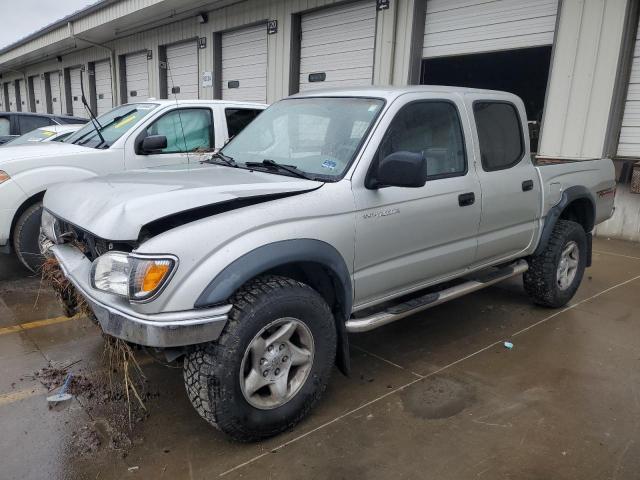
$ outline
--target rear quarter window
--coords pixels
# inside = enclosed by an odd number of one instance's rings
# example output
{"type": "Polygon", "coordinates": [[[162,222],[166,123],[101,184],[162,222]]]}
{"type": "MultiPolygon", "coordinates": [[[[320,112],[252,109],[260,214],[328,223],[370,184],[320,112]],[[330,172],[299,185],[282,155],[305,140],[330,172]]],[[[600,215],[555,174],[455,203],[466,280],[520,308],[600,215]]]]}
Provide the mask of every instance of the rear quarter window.
{"type": "Polygon", "coordinates": [[[474,114],[478,135],[482,167],[486,171],[493,171],[507,169],[516,165],[524,157],[524,142],[520,118],[514,105],[508,102],[496,101],[476,101],[473,105],[474,114]]]}

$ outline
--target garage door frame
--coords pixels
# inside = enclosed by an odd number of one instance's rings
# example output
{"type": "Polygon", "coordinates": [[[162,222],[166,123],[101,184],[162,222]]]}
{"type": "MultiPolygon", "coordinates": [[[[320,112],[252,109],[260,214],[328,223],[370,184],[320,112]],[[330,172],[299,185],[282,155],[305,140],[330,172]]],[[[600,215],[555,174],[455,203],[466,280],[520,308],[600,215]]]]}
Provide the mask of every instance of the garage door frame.
{"type": "Polygon", "coordinates": [[[603,156],[610,158],[615,158],[628,159],[633,157],[622,157],[617,155],[627,95],[628,93],[636,43],[636,38],[639,33],[640,13],[640,7],[639,2],[627,2],[627,10],[625,14],[625,22],[623,30],[622,42],[616,75],[616,79],[612,97],[612,103],[609,116],[607,131],[605,137],[603,156]]]}
{"type": "MultiPolygon", "coordinates": [[[[332,3],[328,5],[324,5],[316,8],[312,8],[294,13],[292,17],[290,44],[289,88],[289,96],[300,92],[300,75],[301,65],[302,35],[302,18],[307,15],[320,11],[334,9],[362,2],[365,0],[348,0],[348,1],[332,3]]],[[[374,41],[372,67],[372,85],[374,80],[376,66],[375,62],[377,45],[377,16],[379,12],[375,1],[373,7],[376,11],[376,17],[374,31],[374,41]]],[[[417,0],[417,3],[422,3],[417,0]]]]}

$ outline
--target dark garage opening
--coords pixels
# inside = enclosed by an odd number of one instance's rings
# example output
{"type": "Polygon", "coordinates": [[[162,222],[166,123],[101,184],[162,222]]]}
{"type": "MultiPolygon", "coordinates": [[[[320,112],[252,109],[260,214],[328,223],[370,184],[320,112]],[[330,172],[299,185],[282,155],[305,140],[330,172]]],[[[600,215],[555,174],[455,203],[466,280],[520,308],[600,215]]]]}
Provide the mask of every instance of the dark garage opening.
{"type": "Polygon", "coordinates": [[[423,59],[421,75],[421,84],[458,86],[508,91],[519,96],[524,102],[530,124],[531,148],[533,152],[537,152],[538,134],[543,110],[551,57],[551,46],[540,47],[487,53],[423,59]]]}

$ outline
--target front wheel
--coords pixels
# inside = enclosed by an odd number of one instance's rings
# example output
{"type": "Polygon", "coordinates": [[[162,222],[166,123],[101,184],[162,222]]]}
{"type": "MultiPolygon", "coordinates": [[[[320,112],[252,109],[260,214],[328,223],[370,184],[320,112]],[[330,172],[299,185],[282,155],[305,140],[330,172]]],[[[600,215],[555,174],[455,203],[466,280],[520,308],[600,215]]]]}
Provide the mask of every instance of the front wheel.
{"type": "Polygon", "coordinates": [[[581,225],[575,222],[567,220],[558,220],[545,248],[540,254],[532,256],[529,261],[529,270],[523,275],[525,289],[534,302],[544,306],[553,307],[561,307],[568,303],[574,295],[580,284],[586,267],[587,247],[586,233],[581,225]]]}
{"type": "Polygon", "coordinates": [[[292,427],[302,419],[318,401],[327,384],[336,353],[336,331],[332,313],[323,298],[307,285],[284,277],[269,276],[254,280],[239,291],[234,298],[229,322],[217,341],[197,347],[187,355],[184,364],[184,377],[187,393],[194,407],[204,419],[238,441],[253,441],[272,436],[292,427]]]}
{"type": "Polygon", "coordinates": [[[42,202],[37,202],[26,209],[17,220],[12,234],[14,250],[18,258],[24,266],[33,272],[38,272],[42,266],[44,258],[40,251],[39,242],[41,219],[43,208],[42,202]]]}

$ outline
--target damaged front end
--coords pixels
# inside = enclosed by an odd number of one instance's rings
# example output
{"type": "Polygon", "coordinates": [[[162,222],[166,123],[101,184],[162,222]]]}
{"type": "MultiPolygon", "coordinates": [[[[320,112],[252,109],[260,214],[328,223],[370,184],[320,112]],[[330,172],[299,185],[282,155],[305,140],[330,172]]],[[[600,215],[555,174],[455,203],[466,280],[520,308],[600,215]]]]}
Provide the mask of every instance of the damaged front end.
{"type": "MultiPolygon", "coordinates": [[[[57,218],[45,209],[42,215],[41,232],[39,238],[40,250],[45,259],[41,268],[41,275],[43,283],[48,285],[53,289],[66,317],[72,317],[81,313],[96,321],[94,313],[84,297],[77,290],[74,285],[64,273],[52,249],[57,244],[71,244],[91,261],[115,247],[114,243],[97,237],[66,222],[57,218]]],[[[119,242],[116,247],[131,251],[135,246],[135,242],[119,242]]]]}
{"type": "Polygon", "coordinates": [[[225,305],[181,311],[148,313],[148,308],[142,309],[142,303],[152,303],[155,295],[159,295],[169,280],[173,268],[177,266],[177,258],[171,267],[167,259],[133,254],[133,243],[105,241],[54,216],[46,210],[42,231],[44,239],[40,242],[43,252],[47,257],[45,277],[52,286],[63,304],[66,314],[86,313],[97,321],[104,333],[133,344],[161,349],[183,347],[216,340],[226,324],[231,305],[225,305]],[[145,281],[158,277],[166,266],[165,279],[154,284],[149,292],[145,292],[145,281]],[[141,269],[149,273],[148,277],[138,275],[141,269]]]}

